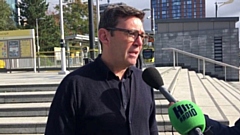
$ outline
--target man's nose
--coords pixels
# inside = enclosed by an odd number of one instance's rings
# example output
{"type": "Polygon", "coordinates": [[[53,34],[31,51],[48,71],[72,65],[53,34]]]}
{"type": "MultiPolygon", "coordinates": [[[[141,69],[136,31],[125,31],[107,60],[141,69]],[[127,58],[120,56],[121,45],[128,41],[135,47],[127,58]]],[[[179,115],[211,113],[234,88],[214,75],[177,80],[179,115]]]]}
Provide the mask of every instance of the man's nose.
{"type": "Polygon", "coordinates": [[[138,36],[135,41],[135,44],[141,46],[142,46],[144,42],[143,43],[144,39],[144,38],[140,36],[138,36]]]}

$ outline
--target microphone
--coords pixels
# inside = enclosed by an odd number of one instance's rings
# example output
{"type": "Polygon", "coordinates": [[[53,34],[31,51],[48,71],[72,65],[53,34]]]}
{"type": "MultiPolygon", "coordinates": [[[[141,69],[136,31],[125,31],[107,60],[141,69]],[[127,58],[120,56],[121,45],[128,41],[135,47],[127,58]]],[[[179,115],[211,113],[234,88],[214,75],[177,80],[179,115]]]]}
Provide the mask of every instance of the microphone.
{"type": "Polygon", "coordinates": [[[204,132],[205,128],[206,128],[205,119],[204,115],[200,108],[194,103],[190,101],[186,100],[181,101],[177,102],[169,107],[168,112],[170,120],[173,126],[176,130],[178,132],[182,135],[191,135],[188,133],[191,133],[193,135],[203,135],[202,132],[204,132]],[[192,129],[196,129],[195,133],[193,133],[192,129]]]}
{"type": "Polygon", "coordinates": [[[169,102],[176,102],[176,101],[167,90],[163,87],[162,87],[164,84],[161,76],[157,70],[155,69],[157,68],[152,67],[148,67],[150,68],[147,68],[143,71],[142,76],[143,80],[150,86],[153,88],[160,90],[160,91],[169,102]]]}
{"type": "Polygon", "coordinates": [[[190,101],[184,100],[185,101],[176,102],[176,101],[167,90],[163,87],[162,86],[164,85],[163,80],[160,74],[157,70],[157,69],[153,67],[148,67],[150,68],[147,68],[143,71],[142,76],[143,80],[150,86],[153,88],[160,90],[160,91],[169,102],[174,102],[174,104],[169,107],[168,110],[170,120],[173,126],[176,130],[178,132],[183,135],[203,135],[206,125],[205,122],[205,118],[201,110],[197,105],[190,101]]]}

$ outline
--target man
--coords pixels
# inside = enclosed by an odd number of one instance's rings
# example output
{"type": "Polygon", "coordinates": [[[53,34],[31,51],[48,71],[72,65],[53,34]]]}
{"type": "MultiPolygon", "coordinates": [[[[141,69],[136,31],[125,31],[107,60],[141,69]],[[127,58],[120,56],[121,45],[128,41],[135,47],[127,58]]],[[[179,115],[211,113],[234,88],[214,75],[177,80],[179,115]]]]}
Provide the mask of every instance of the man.
{"type": "Polygon", "coordinates": [[[105,10],[101,17],[98,32],[98,36],[102,46],[102,55],[100,55],[92,62],[74,71],[65,77],[59,86],[51,105],[46,128],[45,135],[158,135],[157,125],[155,117],[155,105],[153,95],[153,90],[141,79],[142,71],[134,66],[136,63],[137,58],[142,48],[143,42],[145,35],[142,22],[144,17],[144,12],[128,6],[112,6],[105,10]]]}
{"type": "Polygon", "coordinates": [[[240,119],[238,119],[235,123],[235,125],[230,127],[231,126],[228,126],[224,125],[219,122],[209,118],[206,114],[205,116],[206,122],[206,128],[207,128],[204,134],[205,135],[240,135],[240,119]]]}

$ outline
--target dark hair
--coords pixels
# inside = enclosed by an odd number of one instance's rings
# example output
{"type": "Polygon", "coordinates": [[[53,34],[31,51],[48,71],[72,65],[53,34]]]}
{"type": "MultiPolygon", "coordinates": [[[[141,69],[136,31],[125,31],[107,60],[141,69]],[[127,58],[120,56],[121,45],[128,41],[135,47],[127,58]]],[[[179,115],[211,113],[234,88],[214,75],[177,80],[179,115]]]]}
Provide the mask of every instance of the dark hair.
{"type": "MultiPolygon", "coordinates": [[[[145,13],[141,10],[136,9],[136,8],[125,5],[118,5],[114,4],[116,5],[109,5],[104,11],[101,15],[99,24],[98,29],[102,28],[115,27],[116,27],[118,23],[118,19],[119,17],[122,18],[133,16],[137,17],[138,18],[143,21],[145,13]]],[[[101,46],[102,49],[102,43],[99,39],[101,46]]],[[[110,34],[113,36],[113,33],[110,34]]]]}
{"type": "Polygon", "coordinates": [[[145,14],[145,12],[144,12],[133,7],[132,7],[125,5],[109,5],[104,11],[101,15],[98,29],[103,28],[111,27],[115,27],[118,23],[118,19],[119,17],[122,18],[133,16],[134,16],[142,20],[142,22],[145,14]]]}

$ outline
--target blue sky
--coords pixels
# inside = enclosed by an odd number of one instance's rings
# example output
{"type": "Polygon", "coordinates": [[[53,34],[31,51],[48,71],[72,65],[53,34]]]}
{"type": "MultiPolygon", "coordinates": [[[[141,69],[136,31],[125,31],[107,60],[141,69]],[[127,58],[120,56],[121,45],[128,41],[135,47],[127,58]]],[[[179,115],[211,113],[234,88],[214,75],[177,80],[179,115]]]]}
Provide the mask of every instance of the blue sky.
{"type": "MultiPolygon", "coordinates": [[[[227,4],[220,7],[218,11],[218,17],[240,17],[240,9],[239,4],[240,6],[240,0],[234,0],[233,3],[227,4]]],[[[139,9],[150,8],[150,0],[141,0],[141,2],[136,0],[110,0],[110,3],[115,3],[122,2],[127,4],[128,5],[135,7],[139,9]]],[[[205,0],[206,2],[206,16],[209,17],[215,17],[215,2],[225,2],[229,0],[205,0]]],[[[150,30],[150,19],[146,19],[145,21],[144,19],[144,27],[146,30],[150,30]]],[[[46,1],[50,2],[50,8],[59,3],[59,0],[48,0],[46,1]]],[[[108,0],[100,0],[99,3],[100,4],[104,4],[108,2],[108,0]]],[[[237,22],[236,25],[239,29],[240,27],[240,22],[237,22]]],[[[148,16],[151,14],[146,12],[146,16],[148,16]]],[[[94,4],[95,3],[97,2],[94,0],[94,4]]]]}

